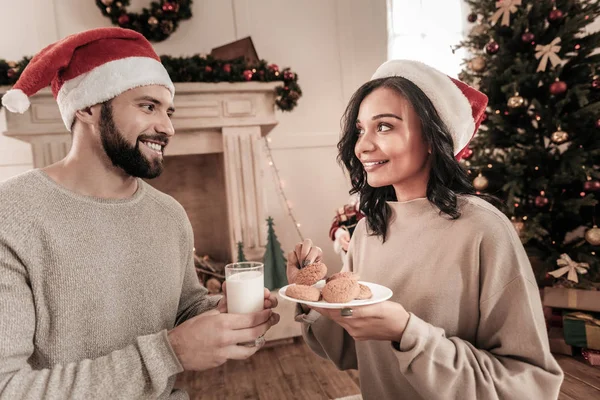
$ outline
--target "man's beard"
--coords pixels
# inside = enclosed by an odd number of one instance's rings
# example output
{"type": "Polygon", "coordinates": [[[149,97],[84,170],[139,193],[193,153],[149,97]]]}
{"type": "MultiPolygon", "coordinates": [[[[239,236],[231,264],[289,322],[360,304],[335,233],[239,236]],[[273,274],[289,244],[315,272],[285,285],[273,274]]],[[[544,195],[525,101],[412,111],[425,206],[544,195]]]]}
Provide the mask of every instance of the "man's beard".
{"type": "Polygon", "coordinates": [[[152,179],[157,177],[163,172],[163,158],[149,159],[144,156],[139,148],[141,144],[140,139],[152,139],[159,140],[166,143],[169,140],[163,135],[143,135],[139,137],[134,145],[129,144],[125,138],[119,131],[114,122],[111,105],[109,103],[103,103],[101,107],[100,122],[99,126],[101,139],[104,150],[114,166],[120,168],[125,171],[128,175],[143,178],[152,179]]]}

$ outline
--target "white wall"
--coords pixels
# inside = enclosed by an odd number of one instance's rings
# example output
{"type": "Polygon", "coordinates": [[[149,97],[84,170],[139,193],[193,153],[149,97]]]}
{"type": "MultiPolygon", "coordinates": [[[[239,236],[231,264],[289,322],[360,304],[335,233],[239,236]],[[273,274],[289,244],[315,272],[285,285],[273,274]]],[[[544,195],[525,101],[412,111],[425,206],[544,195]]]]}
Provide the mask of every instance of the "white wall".
{"type": "MultiPolygon", "coordinates": [[[[340,118],[350,96],[375,70],[387,57],[386,0],[193,0],[193,19],[181,23],[177,32],[164,42],[155,44],[157,53],[177,56],[211,52],[212,48],[246,36],[251,36],[260,57],[283,67],[291,67],[299,76],[299,83],[304,93],[297,108],[292,113],[280,113],[280,125],[271,133],[273,156],[285,183],[286,194],[294,207],[293,211],[301,225],[302,232],[325,250],[325,262],[334,268],[341,264],[326,235],[335,210],[347,200],[348,184],[335,160],[340,118]]],[[[70,34],[95,27],[110,26],[109,20],[101,15],[93,1],[71,0],[0,0],[0,38],[0,58],[11,60],[34,54],[43,47],[70,34]]],[[[25,143],[0,135],[0,181],[32,168],[30,149],[25,143]]],[[[275,220],[277,233],[285,251],[289,250],[299,240],[291,221],[283,207],[270,171],[265,169],[268,212],[275,220]]],[[[149,4],[149,0],[132,0],[130,10],[136,11],[149,4]]],[[[4,130],[4,118],[0,113],[0,131],[4,130]]]]}

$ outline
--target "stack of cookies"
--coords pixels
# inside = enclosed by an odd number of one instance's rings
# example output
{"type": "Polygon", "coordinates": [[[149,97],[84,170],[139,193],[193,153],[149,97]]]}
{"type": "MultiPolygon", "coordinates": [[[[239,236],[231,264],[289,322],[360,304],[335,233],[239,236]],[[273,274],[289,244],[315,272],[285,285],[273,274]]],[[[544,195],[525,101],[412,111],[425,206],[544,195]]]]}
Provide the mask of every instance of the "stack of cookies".
{"type": "Polygon", "coordinates": [[[359,283],[359,276],[351,272],[339,272],[327,278],[325,286],[321,290],[313,285],[323,279],[327,276],[327,268],[325,264],[318,262],[306,266],[299,271],[295,278],[294,285],[289,286],[286,290],[286,295],[300,300],[316,302],[321,300],[321,299],[329,303],[345,303],[355,300],[362,300],[372,298],[371,290],[366,286],[359,283]]]}

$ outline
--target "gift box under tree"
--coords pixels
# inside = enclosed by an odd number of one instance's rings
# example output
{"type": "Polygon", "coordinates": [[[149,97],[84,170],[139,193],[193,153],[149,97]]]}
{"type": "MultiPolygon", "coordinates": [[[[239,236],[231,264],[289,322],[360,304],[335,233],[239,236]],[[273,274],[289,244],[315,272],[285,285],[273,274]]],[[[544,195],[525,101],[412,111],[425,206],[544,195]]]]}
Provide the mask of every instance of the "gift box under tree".
{"type": "Polygon", "coordinates": [[[563,316],[563,330],[565,342],[569,345],[582,348],[586,348],[596,350],[600,350],[600,313],[566,312],[563,316]]]}

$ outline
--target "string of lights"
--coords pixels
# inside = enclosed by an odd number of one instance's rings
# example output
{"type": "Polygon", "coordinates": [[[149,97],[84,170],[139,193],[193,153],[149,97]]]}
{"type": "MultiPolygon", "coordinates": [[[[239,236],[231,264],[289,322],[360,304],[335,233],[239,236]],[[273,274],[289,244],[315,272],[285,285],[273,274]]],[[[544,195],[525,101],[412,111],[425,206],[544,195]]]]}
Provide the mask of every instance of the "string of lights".
{"type": "Polygon", "coordinates": [[[284,188],[285,185],[283,181],[280,176],[279,170],[275,164],[272,154],[271,148],[269,144],[271,141],[271,139],[265,136],[264,141],[266,152],[268,165],[272,168],[274,180],[276,179],[275,183],[278,189],[280,195],[283,200],[285,209],[286,209],[287,213],[293,222],[298,235],[302,241],[304,241],[304,237],[300,229],[301,225],[296,218],[292,210],[293,208],[291,203],[288,199],[285,193],[284,188]]]}

